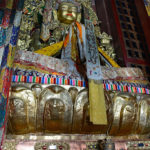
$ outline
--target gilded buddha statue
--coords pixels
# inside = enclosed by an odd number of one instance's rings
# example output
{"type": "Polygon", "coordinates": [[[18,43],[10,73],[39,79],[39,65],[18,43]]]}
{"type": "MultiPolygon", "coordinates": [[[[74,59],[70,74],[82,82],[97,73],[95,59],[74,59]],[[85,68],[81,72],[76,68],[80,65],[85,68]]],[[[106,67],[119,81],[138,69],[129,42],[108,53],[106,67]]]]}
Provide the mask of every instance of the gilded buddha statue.
{"type": "MultiPolygon", "coordinates": [[[[98,40],[99,46],[105,45],[104,46],[104,50],[109,54],[110,52],[107,52],[107,48],[105,48],[106,44],[110,47],[111,47],[111,53],[113,52],[110,56],[114,59],[114,49],[112,47],[110,42],[111,38],[106,38],[109,37],[105,32],[106,36],[102,36],[100,29],[100,22],[98,19],[96,14],[91,5],[91,1],[89,0],[82,0],[84,1],[78,0],[70,0],[66,1],[62,0],[56,0],[58,1],[52,0],[40,1],[40,3],[37,3],[37,7],[33,6],[33,10],[31,9],[32,5],[29,5],[30,1],[31,0],[27,0],[25,3],[26,8],[22,18],[22,23],[19,36],[18,44],[18,48],[22,50],[36,51],[39,49],[46,47],[64,40],[65,37],[69,29],[69,27],[72,23],[76,21],[80,23],[84,24],[84,18],[87,18],[93,22],[96,37],[98,40]],[[67,15],[66,13],[71,10],[72,9],[73,9],[71,14],[70,11],[67,15]],[[104,38],[108,39],[106,43],[105,42],[104,38]],[[61,4],[65,8],[61,9],[62,8],[61,4]],[[69,7],[70,10],[68,10],[67,6],[68,7],[69,7]],[[45,3],[45,6],[42,5],[45,3]],[[72,16],[68,16],[71,15],[72,13],[72,16]],[[108,42],[109,39],[109,44],[108,42]]],[[[60,51],[61,47],[60,45],[59,49],[60,51]]]]}

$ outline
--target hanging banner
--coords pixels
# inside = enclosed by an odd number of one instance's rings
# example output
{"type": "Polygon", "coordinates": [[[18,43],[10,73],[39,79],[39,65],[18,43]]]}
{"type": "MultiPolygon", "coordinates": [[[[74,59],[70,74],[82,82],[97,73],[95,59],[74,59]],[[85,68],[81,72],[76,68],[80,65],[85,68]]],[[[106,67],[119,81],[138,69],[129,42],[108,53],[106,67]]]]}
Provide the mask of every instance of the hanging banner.
{"type": "MultiPolygon", "coordinates": [[[[5,29],[9,31],[10,34],[7,34],[3,28],[0,30],[1,32],[0,36],[1,42],[0,44],[3,46],[4,46],[3,53],[1,53],[1,58],[2,58],[1,62],[0,71],[0,148],[1,150],[1,145],[4,138],[4,133],[6,125],[6,117],[8,101],[9,93],[9,89],[11,85],[11,81],[12,69],[13,61],[16,47],[18,36],[20,25],[21,17],[22,13],[21,11],[17,11],[15,17],[13,27],[10,27],[8,30],[9,23],[9,21],[4,21],[7,23],[3,25],[7,28],[5,29]],[[9,30],[10,28],[12,30],[10,31],[9,30]]],[[[5,19],[5,17],[3,18],[5,19]]]]}
{"type": "Polygon", "coordinates": [[[13,5],[13,0],[7,0],[6,3],[6,8],[11,9],[12,9],[13,5]]]}
{"type": "Polygon", "coordinates": [[[87,20],[85,18],[85,22],[86,36],[87,41],[86,43],[87,47],[85,48],[87,49],[86,54],[86,59],[87,75],[88,79],[98,80],[102,80],[103,79],[102,76],[102,72],[101,70],[99,57],[97,44],[96,39],[94,32],[94,26],[92,22],[93,21],[87,20]]]}

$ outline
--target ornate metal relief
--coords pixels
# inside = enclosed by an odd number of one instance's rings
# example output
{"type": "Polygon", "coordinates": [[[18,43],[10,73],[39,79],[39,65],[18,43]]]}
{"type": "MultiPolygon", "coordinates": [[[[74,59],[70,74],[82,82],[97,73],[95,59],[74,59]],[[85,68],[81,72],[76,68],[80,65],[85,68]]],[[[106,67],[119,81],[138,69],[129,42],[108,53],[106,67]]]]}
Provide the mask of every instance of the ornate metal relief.
{"type": "Polygon", "coordinates": [[[35,132],[36,130],[36,122],[37,106],[36,102],[37,103],[35,95],[30,88],[25,87],[21,86],[14,87],[12,87],[11,95],[10,99],[9,108],[9,114],[8,127],[9,129],[12,133],[21,134],[29,132],[35,132]]]}
{"type": "Polygon", "coordinates": [[[113,117],[112,126],[110,132],[110,134],[115,135],[125,135],[123,134],[129,135],[134,129],[134,123],[136,119],[137,111],[137,107],[136,98],[133,96],[127,93],[118,93],[120,94],[115,94],[115,95],[112,100],[113,100],[114,105],[113,106],[113,117]]]}
{"type": "Polygon", "coordinates": [[[142,97],[142,101],[139,101],[138,104],[138,109],[139,107],[137,114],[138,114],[136,120],[136,133],[143,134],[150,133],[150,96],[145,96],[147,95],[143,96],[142,97]]]}
{"type": "Polygon", "coordinates": [[[40,96],[39,94],[37,114],[38,115],[37,120],[37,129],[40,131],[50,132],[63,133],[68,133],[71,131],[72,117],[73,113],[73,109],[72,100],[70,95],[66,89],[60,86],[54,85],[47,87],[41,91],[40,96]]]}
{"type": "Polygon", "coordinates": [[[41,133],[82,133],[116,135],[146,134],[150,133],[150,120],[149,122],[150,114],[150,97],[147,95],[135,95],[127,93],[113,92],[105,92],[106,108],[107,109],[108,125],[107,126],[93,125],[89,120],[89,112],[88,91],[86,88],[67,86],[50,85],[32,84],[13,84],[11,90],[9,108],[8,133],[14,134],[41,133]]]}

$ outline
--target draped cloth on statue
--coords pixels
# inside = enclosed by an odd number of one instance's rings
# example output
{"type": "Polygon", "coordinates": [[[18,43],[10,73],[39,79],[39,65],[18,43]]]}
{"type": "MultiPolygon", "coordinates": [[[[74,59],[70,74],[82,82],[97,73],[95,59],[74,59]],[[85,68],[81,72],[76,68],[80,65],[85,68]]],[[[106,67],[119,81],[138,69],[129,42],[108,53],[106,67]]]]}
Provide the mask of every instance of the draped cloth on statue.
{"type": "Polygon", "coordinates": [[[84,63],[86,50],[85,48],[86,44],[85,37],[85,27],[82,25],[78,23],[74,23],[70,26],[69,31],[69,32],[65,38],[64,43],[63,49],[62,50],[61,59],[62,59],[66,62],[67,62],[70,67],[69,66],[70,72],[70,73],[74,72],[74,76],[76,73],[76,76],[80,76],[78,70],[77,72],[77,68],[78,66],[75,64],[81,65],[78,67],[82,67],[80,66],[84,63]],[[81,33],[82,31],[82,35],[81,33]],[[79,46],[79,50],[78,48],[79,46]]]}
{"type": "Polygon", "coordinates": [[[72,24],[70,27],[69,32],[65,39],[64,44],[64,49],[63,47],[61,58],[67,62],[69,62],[68,63],[70,67],[70,72],[74,72],[74,74],[79,74],[79,73],[85,78],[84,72],[86,72],[86,69],[85,71],[83,65],[85,58],[86,60],[87,73],[87,77],[89,80],[89,92],[90,112],[90,121],[94,124],[107,124],[107,118],[106,114],[105,101],[103,88],[102,81],[101,83],[102,78],[98,53],[97,45],[94,33],[94,28],[92,24],[92,23],[87,21],[86,24],[86,31],[84,26],[77,22],[72,24]],[[91,26],[91,32],[90,30],[89,32],[90,28],[91,26]],[[78,49],[79,46],[79,51],[78,49]]]}

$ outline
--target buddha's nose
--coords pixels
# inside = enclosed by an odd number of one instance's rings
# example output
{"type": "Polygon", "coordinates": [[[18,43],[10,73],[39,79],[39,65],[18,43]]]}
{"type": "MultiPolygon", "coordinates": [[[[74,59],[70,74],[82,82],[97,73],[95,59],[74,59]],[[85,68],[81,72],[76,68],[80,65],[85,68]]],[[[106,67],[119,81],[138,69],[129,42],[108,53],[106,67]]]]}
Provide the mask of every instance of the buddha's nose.
{"type": "Polygon", "coordinates": [[[68,10],[69,13],[72,13],[72,9],[70,7],[68,10]]]}

